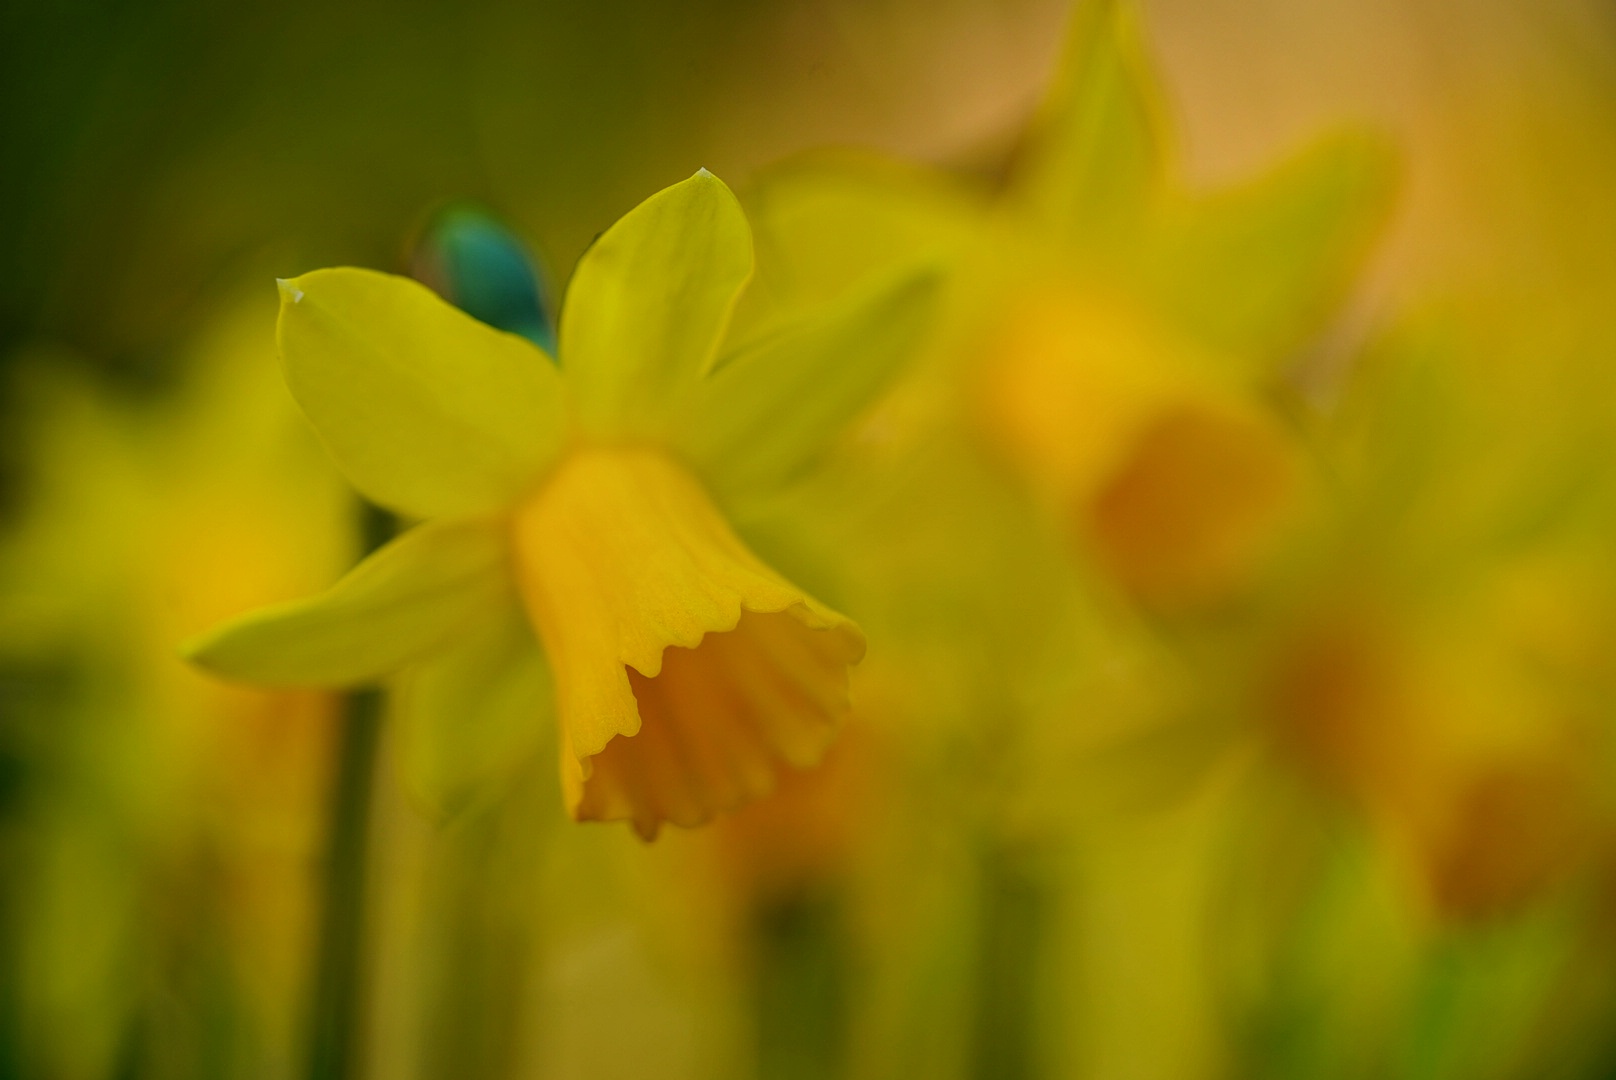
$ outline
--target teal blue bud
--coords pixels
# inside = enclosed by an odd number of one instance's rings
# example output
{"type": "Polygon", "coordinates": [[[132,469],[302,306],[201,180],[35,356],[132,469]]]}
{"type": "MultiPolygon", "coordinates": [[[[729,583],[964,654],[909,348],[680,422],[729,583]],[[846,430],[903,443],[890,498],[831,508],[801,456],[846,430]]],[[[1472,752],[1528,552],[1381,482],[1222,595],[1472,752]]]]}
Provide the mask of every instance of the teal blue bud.
{"type": "Polygon", "coordinates": [[[423,232],[412,261],[412,274],[465,312],[490,326],[528,338],[554,357],[556,349],[555,331],[547,291],[525,244],[492,213],[467,203],[451,205],[436,214],[423,232]]]}

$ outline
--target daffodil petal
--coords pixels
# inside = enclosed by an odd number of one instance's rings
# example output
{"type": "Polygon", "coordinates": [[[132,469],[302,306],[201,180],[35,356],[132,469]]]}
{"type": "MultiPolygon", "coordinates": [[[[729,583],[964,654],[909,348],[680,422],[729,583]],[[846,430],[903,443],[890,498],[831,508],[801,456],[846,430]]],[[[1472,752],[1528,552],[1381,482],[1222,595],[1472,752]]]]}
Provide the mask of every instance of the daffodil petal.
{"type": "Polygon", "coordinates": [[[818,154],[772,168],[747,189],[746,208],[754,230],[758,257],[757,277],[743,297],[732,333],[736,340],[749,340],[752,325],[766,325],[768,317],[783,310],[789,316],[833,303],[852,290],[924,260],[953,261],[979,233],[989,195],[951,175],[870,154],[841,152],[818,154]]]}
{"type": "Polygon", "coordinates": [[[642,434],[656,430],[665,407],[709,366],[737,296],[753,269],[752,234],[737,199],[719,179],[704,171],[649,198],[609,228],[581,258],[566,295],[560,330],[560,353],[583,427],[594,435],[642,434]]]}
{"type": "Polygon", "coordinates": [[[1161,190],[1168,152],[1159,87],[1134,16],[1121,0],[1094,0],[1077,6],[1061,71],[1035,125],[1027,160],[1012,178],[1010,199],[1046,228],[1079,245],[1094,246],[1127,240],[1161,190]]]}
{"type": "Polygon", "coordinates": [[[451,645],[406,670],[396,683],[392,706],[398,720],[403,776],[407,790],[432,813],[443,818],[497,793],[501,782],[514,775],[554,738],[554,690],[549,667],[518,600],[511,594],[502,605],[476,618],[451,645]]]}
{"type": "Polygon", "coordinates": [[[480,520],[430,523],[414,528],[371,555],[321,596],[273,607],[238,618],[186,647],[186,656],[199,666],[229,678],[272,686],[351,686],[374,682],[429,653],[511,595],[506,532],[498,523],[480,520]]]}
{"type": "Polygon", "coordinates": [[[775,334],[723,363],[695,392],[688,421],[680,426],[678,446],[720,496],[734,497],[770,489],[797,472],[883,390],[923,338],[940,292],[942,274],[928,268],[890,277],[829,309],[775,334]]]}
{"type": "Polygon", "coordinates": [[[1169,214],[1145,249],[1146,283],[1185,327],[1230,355],[1248,357],[1260,367],[1288,358],[1329,315],[1352,283],[1389,214],[1396,173],[1396,156],[1384,140],[1368,133],[1348,130],[1323,139],[1257,181],[1186,204],[1169,214]]]}
{"type": "Polygon", "coordinates": [[[566,409],[562,381],[553,363],[532,343],[477,322],[410,279],[359,269],[320,270],[284,283],[278,336],[288,384],[341,468],[358,489],[373,501],[415,517],[451,516],[491,512],[510,504],[552,460],[565,434],[566,409]]]}

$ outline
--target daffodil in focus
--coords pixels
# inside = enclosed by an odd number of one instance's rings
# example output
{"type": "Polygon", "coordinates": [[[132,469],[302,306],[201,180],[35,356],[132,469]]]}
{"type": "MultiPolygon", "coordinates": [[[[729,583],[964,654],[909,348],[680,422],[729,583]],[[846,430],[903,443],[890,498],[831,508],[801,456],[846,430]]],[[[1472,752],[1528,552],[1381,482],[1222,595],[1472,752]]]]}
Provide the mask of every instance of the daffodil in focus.
{"type": "Polygon", "coordinates": [[[729,189],[705,170],[645,201],[600,237],[579,262],[564,301],[555,360],[528,341],[478,323],[410,280],[357,269],[321,270],[283,283],[279,339],[288,385],[347,477],[370,500],[420,522],[317,598],[244,617],[191,646],[195,661],[230,678],[273,684],[353,686],[398,676],[396,691],[414,745],[496,747],[470,774],[495,770],[533,747],[554,704],[565,807],[576,820],[627,820],[647,839],[665,822],[691,827],[770,791],[782,769],[812,767],[826,751],[847,709],[847,671],[865,652],[862,631],[757,558],[730,524],[729,511],[793,478],[882,385],[923,327],[934,278],[926,271],[899,272],[762,339],[731,344],[725,330],[753,267],[751,228],[729,189]]]}

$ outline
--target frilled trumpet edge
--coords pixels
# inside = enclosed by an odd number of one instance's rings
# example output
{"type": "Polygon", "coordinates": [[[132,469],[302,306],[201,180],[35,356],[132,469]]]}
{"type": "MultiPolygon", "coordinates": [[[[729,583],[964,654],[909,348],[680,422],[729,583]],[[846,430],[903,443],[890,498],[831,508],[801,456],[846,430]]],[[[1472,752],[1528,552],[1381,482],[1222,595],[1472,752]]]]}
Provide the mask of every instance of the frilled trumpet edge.
{"type": "Polygon", "coordinates": [[[660,673],[653,679],[627,669],[642,725],[634,737],[617,736],[594,758],[574,815],[580,820],[632,820],[637,831],[649,840],[663,820],[689,828],[772,792],[783,769],[816,766],[833,741],[848,711],[847,640],[828,630],[811,628],[793,611],[744,614],[733,631],[709,634],[695,649],[669,648],[660,673]]]}
{"type": "Polygon", "coordinates": [[[576,820],[627,820],[647,839],[664,823],[694,826],[769,792],[783,769],[814,766],[829,746],[848,708],[848,667],[863,657],[864,639],[857,627],[789,583],[749,551],[689,472],[665,454],[633,446],[575,450],[515,517],[516,571],[526,605],[554,667],[557,685],[563,795],[576,820]]]}

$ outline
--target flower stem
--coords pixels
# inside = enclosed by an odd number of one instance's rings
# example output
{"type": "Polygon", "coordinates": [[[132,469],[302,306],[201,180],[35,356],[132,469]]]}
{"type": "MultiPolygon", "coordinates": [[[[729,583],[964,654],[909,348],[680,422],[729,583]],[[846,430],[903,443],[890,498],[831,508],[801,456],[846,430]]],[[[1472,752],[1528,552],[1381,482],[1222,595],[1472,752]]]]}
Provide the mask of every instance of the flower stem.
{"type": "Polygon", "coordinates": [[[847,1073],[848,1023],[850,960],[840,898],[832,891],[807,890],[769,903],[756,913],[759,962],[755,992],[758,1033],[758,1076],[763,1080],[832,1080],[847,1073]]]}
{"type": "Polygon", "coordinates": [[[310,1030],[309,1080],[351,1080],[361,1074],[357,1065],[362,991],[362,932],[371,796],[383,701],[381,691],[369,690],[348,694],[330,811],[330,828],[310,1030]]]}
{"type": "MultiPolygon", "coordinates": [[[[341,730],[329,807],[329,824],[321,915],[308,1026],[308,1077],[312,1080],[353,1080],[362,1075],[363,923],[374,780],[385,700],[380,689],[364,689],[345,695],[341,730]]],[[[363,538],[366,551],[376,549],[395,531],[391,516],[367,506],[363,510],[363,538]]]]}
{"type": "Polygon", "coordinates": [[[977,1080],[1031,1080],[1040,1074],[1037,1047],[1037,1033],[1039,964],[1050,914],[1048,887],[1031,856],[1000,843],[991,843],[982,856],[982,906],[980,928],[974,1053],[969,1075],[977,1080]]]}

